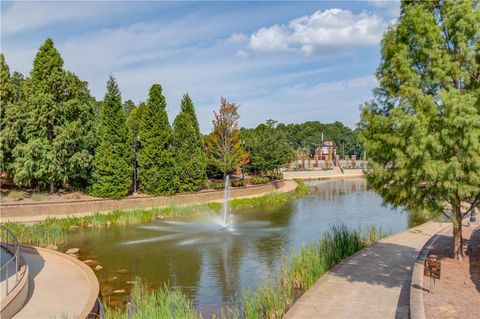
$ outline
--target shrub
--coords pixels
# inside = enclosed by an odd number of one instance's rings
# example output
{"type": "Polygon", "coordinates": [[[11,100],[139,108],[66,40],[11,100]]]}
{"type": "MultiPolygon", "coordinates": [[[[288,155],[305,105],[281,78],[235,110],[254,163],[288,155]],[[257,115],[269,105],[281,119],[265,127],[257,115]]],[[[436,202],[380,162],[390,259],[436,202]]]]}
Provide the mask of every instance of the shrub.
{"type": "Polygon", "coordinates": [[[209,186],[210,189],[221,190],[219,189],[224,189],[225,185],[224,187],[224,182],[222,181],[210,181],[209,186]]]}
{"type": "Polygon", "coordinates": [[[273,173],[267,173],[263,175],[263,177],[267,177],[270,181],[279,180],[283,179],[283,174],[281,173],[275,173],[271,172],[273,173]]]}
{"type": "Polygon", "coordinates": [[[236,187],[242,187],[246,185],[244,184],[246,184],[244,179],[234,179],[236,180],[232,180],[231,185],[231,186],[236,187]]]}
{"type": "Polygon", "coordinates": [[[267,183],[271,180],[267,177],[259,176],[257,177],[252,177],[249,181],[250,184],[255,185],[267,183]]]}

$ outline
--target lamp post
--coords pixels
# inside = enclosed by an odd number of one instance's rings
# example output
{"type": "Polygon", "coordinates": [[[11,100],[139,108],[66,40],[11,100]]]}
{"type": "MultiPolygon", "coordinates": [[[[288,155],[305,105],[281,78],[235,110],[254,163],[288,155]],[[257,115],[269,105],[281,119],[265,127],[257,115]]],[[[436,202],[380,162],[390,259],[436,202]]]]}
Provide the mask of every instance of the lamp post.
{"type": "MultiPolygon", "coordinates": [[[[244,164],[242,160],[241,170],[242,176],[242,177],[243,182],[245,178],[244,177],[244,164]]],[[[242,139],[240,142],[242,149],[245,150],[245,141],[242,139]]]]}
{"type": "Polygon", "coordinates": [[[137,192],[137,182],[138,178],[137,169],[138,164],[137,159],[137,150],[139,146],[140,142],[140,138],[141,137],[137,136],[134,143],[133,148],[134,146],[134,172],[133,189],[133,193],[136,194],[137,192]]]}

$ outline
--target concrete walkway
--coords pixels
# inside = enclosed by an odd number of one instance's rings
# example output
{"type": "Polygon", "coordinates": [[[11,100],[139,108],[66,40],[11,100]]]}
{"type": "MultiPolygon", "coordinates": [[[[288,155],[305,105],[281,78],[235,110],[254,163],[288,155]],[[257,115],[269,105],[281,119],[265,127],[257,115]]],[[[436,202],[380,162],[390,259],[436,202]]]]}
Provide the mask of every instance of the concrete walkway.
{"type": "Polygon", "coordinates": [[[93,305],[92,300],[94,301],[98,295],[98,283],[92,271],[87,267],[80,267],[77,262],[66,256],[53,251],[39,250],[31,253],[25,252],[21,252],[22,255],[29,267],[29,291],[26,304],[13,318],[18,319],[49,318],[77,318],[89,312],[93,305]],[[82,268],[86,268],[91,274],[85,272],[82,268]]]}
{"type": "Polygon", "coordinates": [[[293,305],[286,315],[285,319],[341,318],[372,319],[409,318],[409,310],[410,285],[413,266],[420,251],[427,241],[438,232],[449,226],[449,223],[428,222],[422,225],[391,236],[355,254],[344,262],[338,265],[320,279],[293,305]]]}

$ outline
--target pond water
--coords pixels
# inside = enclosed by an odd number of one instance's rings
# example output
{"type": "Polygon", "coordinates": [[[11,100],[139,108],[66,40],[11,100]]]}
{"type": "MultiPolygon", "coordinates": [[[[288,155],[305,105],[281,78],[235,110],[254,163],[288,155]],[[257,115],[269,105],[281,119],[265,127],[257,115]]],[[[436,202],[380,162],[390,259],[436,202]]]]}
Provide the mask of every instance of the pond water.
{"type": "Polygon", "coordinates": [[[283,254],[299,250],[302,244],[315,241],[334,224],[343,223],[352,228],[364,228],[374,224],[391,233],[404,231],[409,225],[407,212],[382,206],[382,201],[378,195],[367,190],[364,179],[309,182],[312,194],[275,207],[234,212],[232,217],[234,221],[231,231],[221,231],[219,226],[211,221],[213,212],[206,213],[204,217],[173,222],[157,221],[148,224],[129,226],[113,226],[95,229],[86,229],[69,237],[66,243],[67,247],[80,247],[80,260],[91,259],[101,264],[103,269],[95,272],[99,278],[104,302],[114,305],[121,305],[126,299],[131,286],[129,282],[138,276],[152,288],[166,283],[173,287],[180,288],[192,301],[197,309],[205,313],[213,313],[223,306],[232,304],[245,288],[252,288],[274,272],[280,263],[283,254]],[[126,294],[121,291],[113,292],[125,288],[126,294]]]}

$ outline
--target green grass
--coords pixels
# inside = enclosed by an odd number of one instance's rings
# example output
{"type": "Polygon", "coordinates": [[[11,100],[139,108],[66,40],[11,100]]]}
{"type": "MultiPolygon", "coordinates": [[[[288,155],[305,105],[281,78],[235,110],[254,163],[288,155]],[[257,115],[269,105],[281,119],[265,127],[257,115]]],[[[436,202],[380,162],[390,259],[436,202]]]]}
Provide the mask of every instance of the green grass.
{"type": "MultiPolygon", "coordinates": [[[[203,204],[177,205],[164,208],[157,208],[145,210],[122,211],[120,210],[105,214],[97,213],[82,217],[50,218],[40,222],[30,225],[14,222],[8,222],[4,225],[13,232],[21,243],[44,247],[53,244],[64,244],[67,234],[76,232],[79,228],[86,227],[106,227],[113,224],[118,225],[130,225],[144,223],[154,220],[158,216],[162,216],[167,219],[179,218],[198,215],[204,212],[211,211],[219,211],[221,207],[221,203],[215,202],[203,204]]],[[[273,207],[280,205],[292,199],[300,197],[308,194],[309,190],[302,181],[297,181],[298,185],[294,191],[283,193],[271,193],[255,198],[235,199],[231,201],[231,208],[235,211],[264,206],[273,207]]]]}
{"type": "MultiPolygon", "coordinates": [[[[135,309],[133,318],[166,319],[175,319],[179,318],[190,319],[202,318],[194,309],[190,300],[178,290],[171,290],[165,285],[153,291],[149,291],[145,285],[140,280],[136,279],[131,296],[131,303],[134,305],[135,309]]],[[[129,318],[128,313],[128,309],[106,307],[104,319],[112,319],[129,318]]]]}
{"type": "MultiPolygon", "coordinates": [[[[348,229],[345,225],[336,225],[326,232],[318,242],[303,246],[299,252],[293,254],[288,258],[284,256],[282,264],[278,272],[268,278],[253,291],[248,290],[244,291],[240,305],[223,309],[219,318],[230,319],[244,318],[249,319],[273,319],[282,318],[295,301],[323,275],[342,260],[387,235],[386,233],[373,227],[368,228],[364,231],[348,229]]],[[[137,279],[132,292],[132,301],[136,309],[132,318],[202,318],[201,314],[196,313],[192,305],[184,295],[177,290],[171,290],[164,286],[152,292],[148,291],[144,285],[137,279]]],[[[105,318],[110,319],[128,318],[127,309],[107,307],[105,318]]]]}
{"type": "Polygon", "coordinates": [[[230,204],[231,209],[246,209],[256,207],[269,206],[282,204],[289,201],[306,195],[310,192],[309,188],[305,185],[304,181],[299,179],[295,179],[297,186],[295,190],[290,192],[282,193],[270,193],[259,197],[253,198],[233,199],[230,204]]]}

